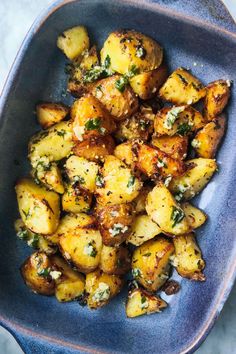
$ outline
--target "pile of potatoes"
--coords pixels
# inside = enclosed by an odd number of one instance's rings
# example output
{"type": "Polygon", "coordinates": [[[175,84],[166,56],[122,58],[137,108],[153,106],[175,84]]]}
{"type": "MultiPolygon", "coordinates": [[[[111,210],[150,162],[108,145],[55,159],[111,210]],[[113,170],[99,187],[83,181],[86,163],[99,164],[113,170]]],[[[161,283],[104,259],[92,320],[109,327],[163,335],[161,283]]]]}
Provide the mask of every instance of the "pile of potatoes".
{"type": "Polygon", "coordinates": [[[155,293],[168,285],[168,280],[174,267],[180,276],[197,281],[205,281],[203,271],[205,263],[197,243],[194,231],[206,222],[206,214],[189,201],[202,190],[218,168],[214,158],[226,126],[225,116],[221,114],[230,97],[230,81],[218,80],[205,86],[187,70],[180,67],[169,75],[163,56],[163,49],[156,41],[134,30],[113,31],[107,38],[99,55],[95,46],[91,46],[86,28],[79,26],[67,30],[59,36],[57,44],[69,60],[69,71],[68,90],[75,98],[71,107],[58,103],[39,103],[36,108],[37,117],[42,130],[30,139],[28,157],[32,167],[31,176],[18,180],[16,188],[20,217],[14,224],[18,237],[37,250],[21,265],[21,273],[27,286],[36,293],[44,295],[55,295],[59,302],[76,300],[92,309],[97,309],[106,304],[119,293],[125,283],[124,275],[132,271],[132,285],[129,290],[125,313],[130,317],[159,312],[168,305],[155,293]],[[200,100],[204,103],[202,112],[192,106],[200,100]]]}

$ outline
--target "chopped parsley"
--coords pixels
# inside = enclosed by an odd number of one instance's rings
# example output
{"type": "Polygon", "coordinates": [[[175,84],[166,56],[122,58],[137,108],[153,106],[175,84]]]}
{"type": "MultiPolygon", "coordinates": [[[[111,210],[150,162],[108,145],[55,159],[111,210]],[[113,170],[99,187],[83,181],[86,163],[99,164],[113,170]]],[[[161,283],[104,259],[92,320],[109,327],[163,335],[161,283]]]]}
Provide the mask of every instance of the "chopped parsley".
{"type": "Polygon", "coordinates": [[[158,162],[157,163],[157,167],[160,168],[164,168],[162,167],[167,168],[167,164],[162,160],[163,159],[157,158],[158,162]]]}
{"type": "Polygon", "coordinates": [[[73,177],[73,181],[76,182],[78,182],[80,184],[84,184],[85,182],[85,181],[84,177],[77,175],[73,177]]]}
{"type": "Polygon", "coordinates": [[[129,178],[127,185],[128,189],[129,188],[133,186],[135,182],[135,176],[131,175],[129,178]]]}
{"type": "Polygon", "coordinates": [[[96,248],[95,245],[96,245],[94,241],[92,241],[88,243],[84,248],[84,249],[83,253],[90,256],[91,257],[95,258],[97,254],[98,253],[96,248]]]}
{"type": "Polygon", "coordinates": [[[141,274],[141,270],[138,268],[133,268],[132,270],[132,274],[134,278],[137,278],[143,276],[141,274]]]}
{"type": "Polygon", "coordinates": [[[148,308],[148,303],[147,299],[143,294],[141,297],[141,309],[143,310],[147,308],[148,308]]]}
{"type": "Polygon", "coordinates": [[[110,288],[106,283],[102,282],[98,284],[99,285],[92,298],[93,301],[98,302],[107,301],[109,299],[110,295],[110,288]]]}
{"type": "Polygon", "coordinates": [[[107,55],[104,61],[104,66],[107,70],[110,66],[111,64],[111,59],[109,55],[107,55]]]}
{"type": "Polygon", "coordinates": [[[182,221],[185,216],[185,215],[182,209],[174,206],[172,206],[172,210],[171,219],[173,221],[172,228],[176,226],[176,225],[182,221]]]}
{"type": "Polygon", "coordinates": [[[85,124],[85,129],[90,131],[91,130],[99,130],[101,125],[101,119],[97,117],[98,118],[93,118],[88,120],[85,124]]]}
{"type": "Polygon", "coordinates": [[[186,135],[191,131],[192,127],[193,124],[189,123],[183,123],[179,125],[177,129],[177,134],[182,135],[180,136],[184,136],[186,135]]]}
{"type": "Polygon", "coordinates": [[[99,78],[106,77],[104,68],[101,66],[94,66],[93,68],[87,71],[86,72],[83,76],[83,81],[86,83],[90,83],[95,81],[99,79],[99,78]]]}
{"type": "Polygon", "coordinates": [[[150,121],[147,121],[142,119],[139,121],[139,125],[141,129],[141,130],[145,131],[149,126],[150,125],[150,121]]]}
{"type": "Polygon", "coordinates": [[[115,223],[117,224],[114,224],[112,228],[109,229],[109,233],[113,236],[116,236],[120,234],[120,233],[124,233],[123,234],[127,231],[128,231],[128,227],[120,223],[115,223]]]}
{"type": "Polygon", "coordinates": [[[62,137],[65,138],[63,137],[67,134],[66,133],[65,129],[60,129],[62,130],[57,131],[57,135],[62,137]]]}
{"type": "Polygon", "coordinates": [[[21,228],[17,233],[17,237],[22,240],[28,240],[28,236],[29,237],[27,229],[23,229],[21,228]]]}
{"type": "Polygon", "coordinates": [[[49,276],[50,274],[51,269],[49,268],[43,268],[42,270],[38,271],[37,275],[38,274],[40,276],[45,277],[45,278],[49,276]]]}
{"type": "Polygon", "coordinates": [[[104,187],[104,183],[105,185],[104,180],[104,179],[102,175],[98,174],[96,177],[96,178],[95,182],[96,186],[101,188],[104,187]]]}
{"type": "Polygon", "coordinates": [[[122,76],[115,82],[115,86],[120,92],[124,92],[125,89],[129,82],[129,79],[138,74],[139,70],[135,65],[132,65],[127,73],[122,76]]]}
{"type": "Polygon", "coordinates": [[[27,244],[31,247],[37,249],[38,247],[39,239],[39,235],[37,234],[33,234],[32,238],[28,240],[27,244]]]}
{"type": "Polygon", "coordinates": [[[178,106],[180,107],[175,107],[173,108],[167,113],[166,118],[163,125],[166,129],[171,129],[173,126],[175,122],[179,117],[180,113],[184,112],[185,106],[178,106]]]}

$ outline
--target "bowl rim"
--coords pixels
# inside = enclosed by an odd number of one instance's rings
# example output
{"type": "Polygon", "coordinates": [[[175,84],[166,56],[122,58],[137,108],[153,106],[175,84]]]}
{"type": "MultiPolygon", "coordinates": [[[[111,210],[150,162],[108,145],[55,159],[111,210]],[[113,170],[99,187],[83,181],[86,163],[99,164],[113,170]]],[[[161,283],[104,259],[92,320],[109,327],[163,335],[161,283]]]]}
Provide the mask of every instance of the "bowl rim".
{"type": "MultiPolygon", "coordinates": [[[[3,120],[3,113],[6,106],[9,94],[13,83],[17,76],[23,58],[31,41],[49,17],[59,9],[67,4],[82,1],[80,0],[56,0],[39,14],[28,31],[16,55],[0,94],[0,125],[3,120]]],[[[230,270],[225,278],[221,291],[212,310],[208,315],[208,320],[204,322],[202,327],[200,327],[200,333],[193,338],[190,344],[182,348],[180,354],[193,353],[201,344],[205,340],[219,315],[227,299],[236,279],[236,258],[230,266],[230,270]]],[[[217,35],[221,34],[235,41],[236,47],[236,33],[230,31],[220,26],[215,25],[201,19],[193,17],[162,6],[155,2],[148,2],[148,0],[112,0],[118,3],[146,8],[167,16],[171,16],[187,23],[190,23],[198,27],[204,26],[208,30],[212,31],[217,35]]],[[[4,317],[0,313],[0,325],[11,333],[21,347],[22,343],[18,336],[28,336],[50,343],[74,350],[80,350],[85,352],[103,354],[110,353],[107,351],[99,350],[86,346],[57,339],[53,336],[38,333],[4,317]]],[[[217,0],[225,7],[225,10],[230,16],[235,24],[236,23],[230,14],[225,5],[221,0],[217,0]]]]}

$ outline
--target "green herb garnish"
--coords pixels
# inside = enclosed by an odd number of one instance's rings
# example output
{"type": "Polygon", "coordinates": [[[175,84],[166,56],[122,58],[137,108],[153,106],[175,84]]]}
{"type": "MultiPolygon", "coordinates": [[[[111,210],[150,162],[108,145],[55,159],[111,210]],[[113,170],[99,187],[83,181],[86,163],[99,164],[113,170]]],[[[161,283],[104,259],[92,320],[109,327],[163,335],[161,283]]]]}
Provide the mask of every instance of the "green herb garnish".
{"type": "Polygon", "coordinates": [[[77,175],[73,177],[73,181],[76,182],[78,182],[80,184],[84,184],[85,182],[85,181],[84,177],[77,175]]]}
{"type": "Polygon", "coordinates": [[[109,55],[107,55],[104,61],[104,66],[107,70],[109,68],[111,64],[111,60],[109,55]]]}
{"type": "Polygon", "coordinates": [[[180,223],[183,219],[185,216],[185,215],[182,209],[174,206],[172,206],[172,210],[171,219],[173,221],[172,228],[176,226],[176,224],[180,223]]]}
{"type": "Polygon", "coordinates": [[[128,189],[129,188],[133,186],[135,182],[135,176],[131,175],[129,178],[127,185],[128,189]]]}
{"type": "Polygon", "coordinates": [[[96,186],[101,188],[104,187],[104,179],[102,175],[98,174],[96,177],[96,178],[95,182],[96,186]]]}
{"type": "Polygon", "coordinates": [[[191,131],[192,127],[192,125],[188,123],[183,123],[179,125],[177,129],[177,134],[182,135],[180,136],[184,136],[186,135],[191,131]]]}
{"type": "Polygon", "coordinates": [[[49,268],[45,268],[43,269],[37,272],[39,273],[36,273],[40,276],[45,277],[45,278],[49,276],[50,274],[51,269],[49,268]]]}
{"type": "Polygon", "coordinates": [[[94,119],[89,119],[85,124],[85,129],[90,131],[91,130],[99,130],[101,125],[101,119],[99,118],[92,118],[94,119]]]}
{"type": "Polygon", "coordinates": [[[17,237],[22,240],[28,240],[29,236],[28,231],[27,229],[23,229],[21,228],[17,233],[17,237]]]}
{"type": "Polygon", "coordinates": [[[63,139],[66,134],[66,132],[63,128],[62,130],[57,131],[57,135],[63,137],[63,139]]]}

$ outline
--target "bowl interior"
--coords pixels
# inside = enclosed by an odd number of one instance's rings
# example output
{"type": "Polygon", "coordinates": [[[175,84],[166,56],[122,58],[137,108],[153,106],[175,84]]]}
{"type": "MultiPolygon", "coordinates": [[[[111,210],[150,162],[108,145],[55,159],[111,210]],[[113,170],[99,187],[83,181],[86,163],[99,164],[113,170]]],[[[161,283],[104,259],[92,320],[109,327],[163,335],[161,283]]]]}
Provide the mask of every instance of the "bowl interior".
{"type": "MultiPolygon", "coordinates": [[[[87,27],[92,41],[100,47],[110,31],[120,28],[131,28],[145,33],[160,42],[165,50],[165,57],[171,70],[179,66],[190,68],[205,84],[219,78],[236,80],[235,38],[213,28],[203,27],[196,22],[185,19],[168,12],[156,10],[150,5],[139,5],[126,2],[98,0],[71,2],[52,13],[40,27],[28,47],[9,94],[1,122],[0,141],[1,156],[0,163],[0,214],[1,236],[0,259],[0,312],[3,317],[36,332],[99,350],[121,353],[152,351],[163,353],[178,353],[192,343],[204,330],[211,318],[215,316],[218,304],[226,290],[236,253],[234,245],[236,197],[234,192],[236,148],[235,94],[233,89],[231,102],[228,109],[228,130],[217,159],[219,163],[219,171],[194,203],[206,211],[209,217],[208,222],[197,233],[206,263],[206,282],[200,284],[181,279],[182,290],[177,294],[166,298],[170,306],[161,314],[131,319],[125,317],[124,303],[126,291],[121,294],[106,307],[95,312],[81,307],[76,303],[59,304],[56,299],[33,295],[24,284],[19,273],[19,267],[31,250],[16,239],[13,224],[18,215],[14,187],[15,180],[29,172],[29,165],[26,160],[27,152],[27,144],[31,135],[40,129],[34,115],[35,103],[44,100],[71,103],[72,99],[66,93],[66,75],[64,71],[66,60],[56,46],[56,40],[59,33],[72,25],[82,24],[87,27]]],[[[175,273],[173,278],[180,279],[175,273]]]]}

